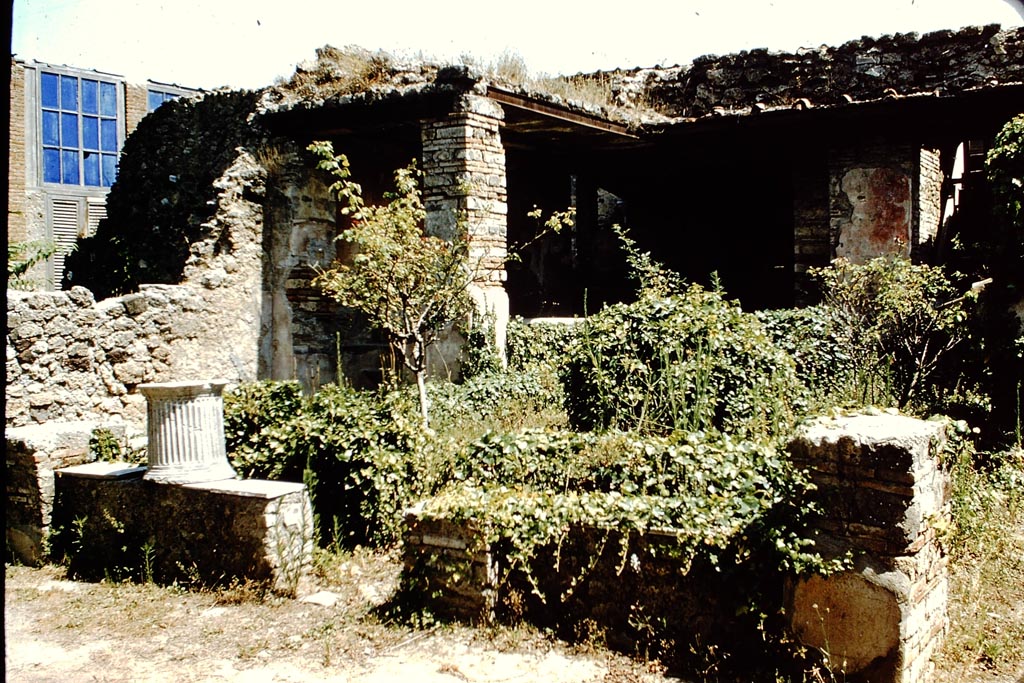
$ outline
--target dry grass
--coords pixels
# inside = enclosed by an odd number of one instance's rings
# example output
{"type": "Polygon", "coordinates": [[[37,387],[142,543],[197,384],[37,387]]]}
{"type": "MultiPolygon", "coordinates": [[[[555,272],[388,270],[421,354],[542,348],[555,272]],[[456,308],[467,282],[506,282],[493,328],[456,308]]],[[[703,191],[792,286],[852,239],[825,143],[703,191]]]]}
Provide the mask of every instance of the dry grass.
{"type": "Polygon", "coordinates": [[[381,83],[387,82],[391,74],[393,61],[391,56],[382,51],[372,52],[356,46],[337,48],[328,45],[316,50],[317,59],[311,64],[300,64],[290,79],[276,84],[277,89],[291,93],[302,99],[323,99],[366,91],[381,83]]]}
{"type": "Polygon", "coordinates": [[[522,56],[517,52],[506,50],[494,60],[489,62],[478,59],[470,55],[461,56],[462,63],[472,67],[491,77],[496,81],[552,96],[573,104],[608,109],[614,107],[614,98],[610,80],[606,75],[588,76],[551,76],[544,74],[535,74],[530,70],[522,56]]]}
{"type": "Polygon", "coordinates": [[[968,681],[1005,681],[1016,683],[1024,679],[1024,451],[1018,451],[997,457],[995,466],[989,469],[971,467],[959,469],[954,484],[954,496],[959,499],[958,528],[952,539],[950,570],[951,576],[949,613],[950,628],[944,648],[937,660],[937,681],[950,683],[968,681]]]}

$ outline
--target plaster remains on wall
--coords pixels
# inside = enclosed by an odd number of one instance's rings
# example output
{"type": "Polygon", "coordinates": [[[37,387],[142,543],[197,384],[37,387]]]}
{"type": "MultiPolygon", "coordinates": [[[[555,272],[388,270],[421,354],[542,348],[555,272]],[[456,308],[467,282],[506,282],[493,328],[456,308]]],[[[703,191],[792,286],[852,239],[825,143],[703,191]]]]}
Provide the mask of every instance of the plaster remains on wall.
{"type": "Polygon", "coordinates": [[[898,171],[887,168],[853,168],[842,177],[841,187],[852,207],[848,221],[840,226],[839,242],[836,249],[836,255],[855,263],[861,264],[877,256],[888,254],[901,254],[909,257],[911,241],[912,196],[910,179],[898,171]]]}

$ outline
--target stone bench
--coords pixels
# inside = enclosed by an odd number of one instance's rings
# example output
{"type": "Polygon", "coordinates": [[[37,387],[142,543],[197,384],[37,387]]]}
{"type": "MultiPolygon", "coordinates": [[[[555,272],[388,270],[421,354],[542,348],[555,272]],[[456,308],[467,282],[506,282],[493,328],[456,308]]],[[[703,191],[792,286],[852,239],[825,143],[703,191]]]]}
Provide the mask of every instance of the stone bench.
{"type": "Polygon", "coordinates": [[[284,594],[293,594],[310,566],[313,540],[313,519],[309,496],[303,484],[261,480],[227,480],[182,484],[163,483],[144,479],[147,468],[113,463],[93,463],[56,470],[52,552],[67,557],[71,574],[91,579],[122,575],[126,578],[207,585],[257,582],[284,594]]]}

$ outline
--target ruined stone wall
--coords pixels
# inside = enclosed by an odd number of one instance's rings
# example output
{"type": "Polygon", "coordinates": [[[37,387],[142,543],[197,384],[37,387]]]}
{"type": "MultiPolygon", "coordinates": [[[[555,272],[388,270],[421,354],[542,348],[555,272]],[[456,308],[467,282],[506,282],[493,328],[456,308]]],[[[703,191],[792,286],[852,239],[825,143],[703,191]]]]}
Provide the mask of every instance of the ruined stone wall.
{"type": "Polygon", "coordinates": [[[96,302],[84,287],[60,292],[8,292],[6,425],[15,426],[57,421],[122,419],[142,432],[145,422],[145,400],[136,390],[138,383],[218,376],[237,381],[255,380],[255,362],[246,363],[231,347],[240,341],[223,336],[231,323],[222,319],[223,312],[191,286],[147,285],[138,293],[96,302]]]}
{"type": "Polygon", "coordinates": [[[143,285],[139,292],[96,302],[91,292],[81,286],[58,292],[21,293],[8,290],[7,382],[7,426],[55,421],[118,417],[140,428],[144,420],[144,401],[135,391],[136,385],[145,382],[221,377],[234,381],[252,381],[259,377],[261,338],[267,334],[263,317],[263,245],[262,196],[265,171],[244,149],[214,183],[213,215],[205,225],[208,237],[191,245],[180,285],[143,285]]]}
{"type": "Polygon", "coordinates": [[[102,424],[98,422],[78,421],[9,428],[5,429],[5,491],[6,541],[8,553],[21,562],[34,565],[46,560],[45,541],[50,531],[55,489],[55,470],[92,461],[97,456],[90,452],[90,440],[93,430],[102,426],[123,437],[123,426],[102,424]]]}
{"type": "Polygon", "coordinates": [[[807,531],[826,560],[850,556],[854,566],[824,578],[819,575],[785,578],[760,571],[741,572],[681,562],[673,551],[674,536],[648,533],[623,548],[615,538],[601,543],[602,534],[575,529],[559,541],[556,558],[539,553],[531,565],[532,579],[516,587],[499,581],[507,572],[500,546],[486,547],[470,524],[425,518],[417,508],[407,512],[404,552],[406,571],[435,612],[474,621],[488,620],[509,607],[508,588],[519,588],[525,597],[526,616],[535,621],[529,602],[534,585],[549,595],[563,595],[563,603],[540,607],[541,619],[562,627],[574,619],[589,619],[608,637],[631,647],[637,645],[637,617],[643,617],[652,637],[684,633],[705,644],[724,637],[736,647],[740,607],[749,607],[744,596],[786,593],[785,612],[791,637],[828,657],[830,669],[847,680],[875,683],[927,683],[931,657],[941,645],[947,628],[948,562],[936,534],[949,517],[949,477],[943,462],[944,424],[884,413],[822,419],[805,427],[788,446],[793,464],[807,471],[816,488],[812,495],[820,514],[807,531]]]}
{"type": "Polygon", "coordinates": [[[723,112],[747,112],[761,108],[831,106],[918,94],[949,95],[996,83],[1024,83],[1024,29],[1018,28],[1000,32],[997,25],[952,31],[946,30],[920,35],[904,34],[851,41],[841,46],[802,49],[794,53],[780,53],[759,49],[723,56],[702,56],[688,66],[611,74],[613,83],[628,97],[628,91],[640,92],[646,89],[647,100],[662,112],[674,116],[697,118],[723,112]]]}

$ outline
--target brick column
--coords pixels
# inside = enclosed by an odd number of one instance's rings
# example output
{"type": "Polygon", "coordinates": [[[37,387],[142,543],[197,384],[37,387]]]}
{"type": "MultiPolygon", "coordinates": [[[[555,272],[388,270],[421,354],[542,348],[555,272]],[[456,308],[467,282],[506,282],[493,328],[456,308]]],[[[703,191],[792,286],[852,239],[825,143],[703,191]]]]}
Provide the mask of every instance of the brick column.
{"type": "Polygon", "coordinates": [[[816,526],[817,548],[825,555],[840,556],[852,551],[854,568],[825,577],[815,576],[797,581],[788,592],[787,611],[793,632],[803,643],[824,651],[834,672],[844,671],[845,680],[869,683],[923,683],[928,680],[931,656],[942,643],[947,625],[948,563],[936,536],[936,522],[948,516],[948,480],[937,451],[944,439],[944,425],[895,415],[878,415],[822,420],[805,429],[789,446],[794,465],[810,472],[822,514],[816,526]]]}
{"type": "Polygon", "coordinates": [[[450,239],[461,229],[467,230],[470,263],[477,273],[471,292],[480,312],[494,314],[497,349],[504,349],[505,333],[508,317],[508,298],[503,285],[507,275],[504,266],[507,253],[507,200],[505,156],[500,134],[504,112],[496,102],[482,96],[466,95],[461,98],[452,112],[443,118],[423,122],[421,130],[423,153],[424,201],[427,214],[426,227],[428,233],[450,239]]]}

